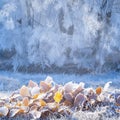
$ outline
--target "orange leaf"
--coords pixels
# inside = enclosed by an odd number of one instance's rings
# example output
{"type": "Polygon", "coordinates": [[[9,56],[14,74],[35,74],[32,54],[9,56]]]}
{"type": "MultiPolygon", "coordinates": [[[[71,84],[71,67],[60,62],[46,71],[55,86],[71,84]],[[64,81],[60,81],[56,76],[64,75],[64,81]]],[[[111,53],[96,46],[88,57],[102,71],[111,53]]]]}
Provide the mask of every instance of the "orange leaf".
{"type": "Polygon", "coordinates": [[[40,105],[44,107],[45,105],[46,107],[46,102],[45,101],[41,99],[40,101],[40,105]]]}
{"type": "Polygon", "coordinates": [[[96,90],[96,94],[100,95],[102,91],[102,87],[97,87],[96,90]]]}
{"type": "Polygon", "coordinates": [[[21,106],[22,104],[19,100],[16,105],[17,106],[21,106]]]}
{"type": "Polygon", "coordinates": [[[18,113],[23,113],[26,112],[22,109],[20,109],[18,113]]]}
{"type": "Polygon", "coordinates": [[[29,101],[28,97],[24,97],[26,98],[23,98],[23,104],[24,106],[28,106],[29,105],[29,101]]]}
{"type": "Polygon", "coordinates": [[[33,99],[37,99],[39,95],[40,94],[35,94],[34,96],[33,94],[33,99]]]}

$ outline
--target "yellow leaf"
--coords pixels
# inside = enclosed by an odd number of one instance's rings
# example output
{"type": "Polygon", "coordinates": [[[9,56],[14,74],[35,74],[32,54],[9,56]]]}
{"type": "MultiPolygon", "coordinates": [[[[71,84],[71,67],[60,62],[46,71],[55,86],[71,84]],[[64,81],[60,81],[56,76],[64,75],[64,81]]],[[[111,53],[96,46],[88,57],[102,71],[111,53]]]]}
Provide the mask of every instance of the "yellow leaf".
{"type": "Polygon", "coordinates": [[[96,90],[96,94],[100,95],[102,91],[102,87],[97,87],[96,90]]]}
{"type": "Polygon", "coordinates": [[[21,106],[22,104],[19,100],[16,105],[17,106],[21,106]]]}
{"type": "Polygon", "coordinates": [[[37,99],[39,95],[40,94],[35,94],[34,96],[33,94],[33,99],[37,99]]]}
{"type": "Polygon", "coordinates": [[[3,105],[9,109],[10,107],[10,105],[8,104],[3,105]]]}
{"type": "Polygon", "coordinates": [[[20,109],[18,113],[23,113],[26,112],[22,109],[20,109]]]}
{"type": "Polygon", "coordinates": [[[41,99],[40,102],[40,106],[44,106],[42,107],[46,106],[46,102],[45,101],[41,99]]]}
{"type": "Polygon", "coordinates": [[[61,101],[63,97],[62,93],[59,91],[57,91],[54,96],[54,98],[55,102],[59,103],[61,101]]]}

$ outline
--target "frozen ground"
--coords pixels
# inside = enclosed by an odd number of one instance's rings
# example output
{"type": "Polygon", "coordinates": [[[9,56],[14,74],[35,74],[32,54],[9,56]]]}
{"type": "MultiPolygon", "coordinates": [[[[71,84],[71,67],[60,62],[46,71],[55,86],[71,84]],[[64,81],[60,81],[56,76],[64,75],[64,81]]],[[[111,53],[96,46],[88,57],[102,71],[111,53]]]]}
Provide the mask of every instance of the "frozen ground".
{"type": "MultiPolygon", "coordinates": [[[[15,73],[17,71],[26,72],[38,72],[45,69],[45,70],[49,68],[49,71],[56,71],[56,68],[61,68],[61,70],[68,71],[72,69],[72,74],[76,70],[83,69],[94,72],[102,72],[114,70],[120,71],[120,20],[120,0],[55,0],[0,0],[0,70],[4,70],[0,72],[0,97],[8,96],[14,91],[20,88],[23,84],[27,84],[30,79],[38,83],[42,80],[44,80],[48,75],[52,77],[57,84],[63,84],[70,81],[78,82],[84,82],[86,87],[91,87],[95,88],[100,85],[103,86],[107,81],[112,81],[110,88],[112,90],[120,90],[120,73],[112,72],[100,74],[88,74],[84,75],[66,74],[27,74],[15,73]],[[5,70],[10,70],[15,71],[15,72],[5,72],[5,70]],[[67,68],[66,65],[71,67],[67,68]]],[[[86,113],[77,113],[76,118],[82,120],[87,119],[100,119],[95,114],[90,115],[90,113],[88,118],[86,113]],[[79,116],[80,114],[85,117],[79,116]]]]}
{"type": "Polygon", "coordinates": [[[97,74],[89,74],[81,75],[75,74],[77,75],[73,74],[28,74],[16,73],[1,71],[0,74],[0,90],[3,91],[12,91],[19,88],[21,85],[26,84],[27,84],[29,80],[32,80],[38,83],[42,80],[44,80],[47,76],[51,76],[54,80],[56,83],[61,84],[68,83],[66,82],[72,81],[77,83],[82,82],[84,82],[87,88],[88,87],[95,87],[99,85],[103,85],[107,82],[112,81],[111,87],[118,89],[120,88],[120,73],[114,72],[105,73],[97,74]]]}
{"type": "Polygon", "coordinates": [[[18,89],[24,84],[28,84],[29,80],[32,80],[38,83],[42,80],[44,80],[47,76],[51,76],[57,84],[64,84],[70,81],[77,82],[75,83],[84,82],[86,87],[94,87],[94,88],[100,85],[102,86],[106,83],[110,81],[112,81],[111,88],[112,89],[120,89],[120,73],[114,72],[105,73],[97,74],[90,74],[80,75],[76,74],[78,75],[72,74],[28,74],[16,73],[1,71],[0,74],[0,96],[7,95],[8,95],[13,91],[17,90],[18,89]]]}
{"type": "MultiPolygon", "coordinates": [[[[86,85],[93,86],[94,86],[98,85],[103,84],[109,81],[110,81],[114,82],[112,83],[113,87],[117,87],[118,89],[119,85],[120,81],[119,82],[120,77],[120,73],[113,72],[109,73],[99,74],[91,74],[83,75],[67,74],[26,74],[18,73],[6,72],[2,71],[1,73],[0,71],[0,90],[5,91],[3,90],[8,91],[10,91],[16,88],[12,87],[11,89],[11,84],[17,84],[18,86],[23,84],[27,84],[29,80],[32,80],[38,83],[42,80],[44,80],[47,76],[51,76],[57,84],[58,83],[63,84],[70,81],[79,82],[81,81],[86,83],[86,85]],[[9,84],[7,89],[4,87],[7,85],[7,81],[9,84]]],[[[16,85],[15,87],[17,87],[16,85]]]]}
{"type": "MultiPolygon", "coordinates": [[[[70,74],[72,75],[66,74],[26,74],[18,73],[4,72],[0,72],[0,97],[8,96],[14,91],[20,88],[23,84],[27,84],[30,79],[38,83],[42,80],[44,80],[48,75],[52,77],[53,77],[54,81],[59,84],[65,84],[67,82],[72,81],[77,83],[82,82],[86,83],[85,84],[85,87],[91,87],[95,88],[100,85],[103,86],[106,82],[111,81],[112,81],[112,83],[110,87],[110,89],[115,91],[116,90],[120,90],[120,73],[112,72],[101,74],[94,74],[80,75],[70,74]]],[[[60,118],[60,119],[52,117],[51,120],[57,120],[55,119],[62,120],[82,120],[80,119],[85,120],[119,120],[120,118],[106,118],[102,117],[101,119],[101,115],[102,113],[97,112],[91,113],[93,112],[77,112],[76,114],[75,112],[71,118],[60,118]]],[[[20,117],[16,117],[13,119],[22,119],[24,116],[20,117]]],[[[25,119],[29,119],[29,116],[28,118],[25,119]]],[[[6,119],[8,119],[7,117],[6,119]]],[[[11,118],[9,119],[11,120],[11,118]]]]}

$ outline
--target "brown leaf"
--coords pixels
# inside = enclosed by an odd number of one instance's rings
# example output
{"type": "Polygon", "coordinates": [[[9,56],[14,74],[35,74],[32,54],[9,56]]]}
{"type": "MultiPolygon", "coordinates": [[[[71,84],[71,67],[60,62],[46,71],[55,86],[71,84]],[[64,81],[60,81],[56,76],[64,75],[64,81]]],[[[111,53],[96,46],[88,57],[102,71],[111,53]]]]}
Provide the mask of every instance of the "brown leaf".
{"type": "Polygon", "coordinates": [[[29,101],[28,97],[24,97],[26,98],[23,98],[23,104],[24,106],[28,106],[29,105],[29,101]]]}
{"type": "Polygon", "coordinates": [[[86,100],[86,98],[83,94],[79,93],[75,98],[74,103],[74,107],[76,107],[80,105],[81,107],[83,104],[86,100]]]}
{"type": "Polygon", "coordinates": [[[51,89],[51,85],[45,82],[46,81],[41,81],[40,84],[40,88],[41,92],[46,92],[50,90],[51,89]]]}
{"type": "Polygon", "coordinates": [[[34,82],[31,80],[30,80],[28,84],[28,87],[32,87],[31,88],[39,86],[38,85],[38,84],[34,82]]]}

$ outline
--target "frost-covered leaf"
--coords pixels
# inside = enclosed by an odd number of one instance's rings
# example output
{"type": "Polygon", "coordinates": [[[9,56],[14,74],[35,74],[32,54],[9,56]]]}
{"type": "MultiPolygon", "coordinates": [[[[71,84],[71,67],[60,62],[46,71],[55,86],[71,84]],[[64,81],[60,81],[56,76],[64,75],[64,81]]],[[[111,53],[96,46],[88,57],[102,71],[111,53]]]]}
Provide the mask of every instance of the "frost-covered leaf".
{"type": "Polygon", "coordinates": [[[54,102],[55,103],[48,103],[47,106],[49,110],[53,112],[57,112],[57,111],[59,107],[59,105],[58,104],[54,102]]]}
{"type": "Polygon", "coordinates": [[[64,93],[64,98],[67,100],[72,102],[73,101],[73,97],[72,93],[64,93]]]}
{"type": "Polygon", "coordinates": [[[14,117],[16,115],[20,113],[20,114],[25,112],[23,111],[25,110],[19,109],[15,108],[17,109],[11,109],[9,113],[10,118],[11,117],[14,117]]]}
{"type": "Polygon", "coordinates": [[[38,84],[31,80],[30,80],[28,84],[28,87],[32,87],[31,88],[39,86],[38,85],[38,84]]]}
{"type": "Polygon", "coordinates": [[[3,106],[4,107],[0,107],[0,116],[7,116],[7,115],[9,111],[9,109],[7,107],[3,106]]]}
{"type": "Polygon", "coordinates": [[[41,112],[36,110],[32,110],[34,111],[30,111],[30,113],[34,119],[39,119],[41,116],[41,112]]]}
{"type": "Polygon", "coordinates": [[[21,87],[20,91],[20,95],[24,97],[26,96],[30,96],[30,93],[29,88],[24,85],[24,86],[21,87]]]}
{"type": "Polygon", "coordinates": [[[119,95],[116,100],[116,103],[119,107],[120,105],[120,95],[119,95]]]}
{"type": "Polygon", "coordinates": [[[83,104],[86,100],[86,98],[83,94],[79,93],[75,98],[74,103],[74,107],[81,106],[83,106],[83,104]]]}
{"type": "Polygon", "coordinates": [[[44,82],[46,81],[41,81],[40,84],[40,88],[41,92],[46,92],[50,90],[51,88],[51,84],[44,82]]]}
{"type": "Polygon", "coordinates": [[[29,101],[28,97],[24,97],[23,100],[23,104],[24,106],[28,106],[29,105],[29,101]]]}
{"type": "Polygon", "coordinates": [[[40,106],[44,107],[45,106],[48,104],[43,100],[41,98],[40,102],[40,106]]]}
{"type": "Polygon", "coordinates": [[[113,82],[109,81],[111,82],[107,82],[104,86],[103,91],[106,92],[107,92],[110,86],[110,84],[113,82]]]}
{"type": "Polygon", "coordinates": [[[38,87],[33,87],[31,90],[31,95],[33,96],[37,94],[40,94],[40,88],[38,87]]]}
{"type": "Polygon", "coordinates": [[[47,76],[47,79],[46,77],[45,82],[49,84],[50,86],[53,82],[53,78],[49,76],[47,76]]]}

